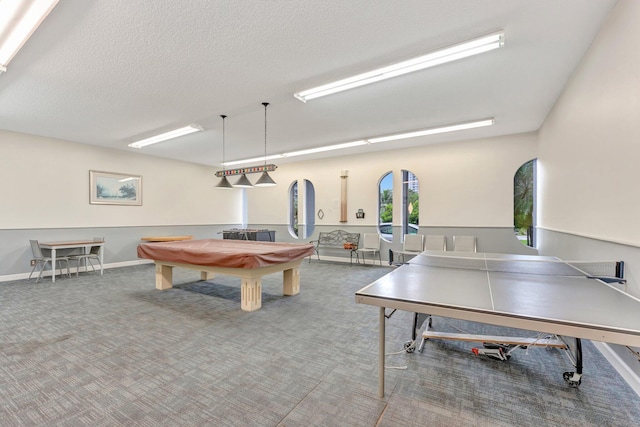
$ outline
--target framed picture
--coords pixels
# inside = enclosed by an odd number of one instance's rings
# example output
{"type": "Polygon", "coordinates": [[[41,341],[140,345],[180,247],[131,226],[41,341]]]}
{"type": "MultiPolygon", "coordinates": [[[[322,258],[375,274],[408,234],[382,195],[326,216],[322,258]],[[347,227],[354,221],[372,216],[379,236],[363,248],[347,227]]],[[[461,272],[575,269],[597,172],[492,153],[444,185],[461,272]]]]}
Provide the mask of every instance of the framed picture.
{"type": "Polygon", "coordinates": [[[138,206],[142,205],[142,177],[138,175],[124,174],[90,170],[90,204],[127,205],[138,206]]]}

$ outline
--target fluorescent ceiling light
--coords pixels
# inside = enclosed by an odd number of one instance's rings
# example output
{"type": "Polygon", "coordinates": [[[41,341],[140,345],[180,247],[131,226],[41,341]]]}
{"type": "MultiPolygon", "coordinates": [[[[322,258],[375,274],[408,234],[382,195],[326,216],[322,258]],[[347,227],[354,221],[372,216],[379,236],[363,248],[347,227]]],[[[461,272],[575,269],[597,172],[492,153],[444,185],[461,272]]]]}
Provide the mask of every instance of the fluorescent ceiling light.
{"type": "Polygon", "coordinates": [[[284,153],[283,157],[291,157],[311,154],[328,151],[353,147],[359,146],[368,144],[365,140],[359,140],[361,141],[356,141],[345,143],[327,146],[297,151],[292,152],[284,153]]]}
{"type": "Polygon", "coordinates": [[[377,143],[404,139],[463,130],[471,129],[488,126],[495,124],[495,118],[488,118],[474,121],[409,132],[398,134],[361,140],[315,148],[271,155],[266,157],[262,157],[226,162],[225,166],[237,165],[240,164],[299,156],[312,154],[329,151],[348,148],[377,143]]]}
{"type": "Polygon", "coordinates": [[[275,155],[264,156],[248,159],[239,160],[227,162],[223,163],[223,166],[231,166],[246,163],[260,162],[264,161],[265,162],[271,160],[281,159],[283,156],[282,154],[273,154],[275,155]]]}
{"type": "Polygon", "coordinates": [[[158,135],[138,141],[128,144],[129,147],[138,148],[161,142],[203,130],[201,126],[195,125],[190,125],[185,127],[177,129],[158,135]]]}
{"type": "Polygon", "coordinates": [[[0,72],[5,71],[8,64],[51,11],[57,4],[59,0],[0,0],[0,72]]]}
{"type": "Polygon", "coordinates": [[[420,70],[496,49],[504,45],[504,31],[494,33],[445,48],[415,58],[377,69],[303,91],[294,93],[294,96],[304,102],[313,99],[343,91],[420,70]]]}
{"type": "Polygon", "coordinates": [[[496,121],[492,118],[489,119],[486,119],[477,121],[451,125],[428,129],[417,131],[368,139],[368,143],[377,143],[410,138],[457,131],[482,127],[493,125],[496,121]]]}

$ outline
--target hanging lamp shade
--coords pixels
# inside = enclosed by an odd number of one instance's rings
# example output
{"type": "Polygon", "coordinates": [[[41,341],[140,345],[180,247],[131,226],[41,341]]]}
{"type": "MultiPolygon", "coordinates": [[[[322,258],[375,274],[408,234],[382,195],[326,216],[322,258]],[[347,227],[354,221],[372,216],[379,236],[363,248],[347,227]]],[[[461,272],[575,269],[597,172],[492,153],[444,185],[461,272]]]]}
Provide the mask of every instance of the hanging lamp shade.
{"type": "Polygon", "coordinates": [[[233,187],[233,186],[228,180],[226,176],[223,176],[220,181],[216,186],[216,188],[228,189],[232,189],[233,187]]]}
{"type": "Polygon", "coordinates": [[[254,186],[253,185],[247,177],[246,174],[242,174],[240,178],[234,185],[234,187],[243,188],[251,188],[254,186]]]}
{"type": "Polygon", "coordinates": [[[262,187],[268,187],[277,185],[275,181],[271,178],[267,171],[263,172],[260,178],[256,181],[255,186],[262,187]]]}
{"type": "MultiPolygon", "coordinates": [[[[271,178],[267,171],[265,170],[255,184],[256,187],[266,187],[273,186],[277,185],[275,181],[271,178]]],[[[264,162],[266,167],[267,151],[267,107],[270,103],[264,102],[262,104],[265,110],[265,116],[264,151],[264,162]]]]}

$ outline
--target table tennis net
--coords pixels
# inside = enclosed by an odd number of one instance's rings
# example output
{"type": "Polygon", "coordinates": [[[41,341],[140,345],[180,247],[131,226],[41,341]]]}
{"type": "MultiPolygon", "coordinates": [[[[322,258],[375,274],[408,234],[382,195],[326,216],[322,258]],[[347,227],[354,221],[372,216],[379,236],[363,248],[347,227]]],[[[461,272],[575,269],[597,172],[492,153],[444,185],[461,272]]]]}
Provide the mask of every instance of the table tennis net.
{"type": "Polygon", "coordinates": [[[410,263],[432,267],[500,272],[523,274],[553,276],[577,276],[606,279],[622,279],[624,262],[620,261],[575,261],[524,259],[477,258],[422,254],[414,258],[410,263]]]}

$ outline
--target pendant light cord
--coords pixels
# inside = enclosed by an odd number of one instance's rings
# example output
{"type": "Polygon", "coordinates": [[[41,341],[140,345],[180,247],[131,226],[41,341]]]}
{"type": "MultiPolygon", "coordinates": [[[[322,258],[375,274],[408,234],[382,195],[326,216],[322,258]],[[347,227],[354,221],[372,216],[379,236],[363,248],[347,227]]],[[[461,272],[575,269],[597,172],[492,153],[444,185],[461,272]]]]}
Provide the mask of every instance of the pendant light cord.
{"type": "Polygon", "coordinates": [[[223,171],[223,176],[227,176],[224,173],[226,171],[225,166],[225,120],[227,116],[226,115],[222,115],[220,116],[223,120],[223,146],[222,161],[223,171]]]}
{"type": "Polygon", "coordinates": [[[264,102],[262,103],[265,109],[265,128],[264,147],[264,164],[266,167],[267,155],[267,107],[270,103],[264,102]]]}

